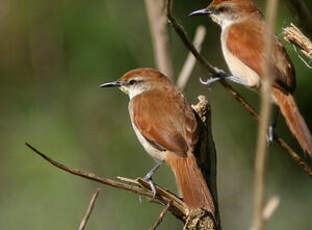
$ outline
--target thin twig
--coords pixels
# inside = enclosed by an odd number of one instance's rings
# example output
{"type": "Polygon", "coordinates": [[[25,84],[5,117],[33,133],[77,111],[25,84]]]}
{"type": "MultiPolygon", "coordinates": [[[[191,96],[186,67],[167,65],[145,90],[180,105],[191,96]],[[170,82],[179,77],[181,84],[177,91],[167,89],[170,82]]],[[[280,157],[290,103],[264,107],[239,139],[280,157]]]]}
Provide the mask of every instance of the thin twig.
{"type": "Polygon", "coordinates": [[[89,204],[88,208],[84,217],[83,218],[79,227],[79,230],[84,230],[90,216],[94,207],[95,203],[96,200],[100,191],[99,187],[93,195],[89,204]]]}
{"type": "Polygon", "coordinates": [[[174,73],[170,48],[169,38],[167,26],[167,20],[165,10],[165,0],[145,0],[145,4],[148,17],[149,25],[153,44],[155,59],[158,69],[162,72],[167,76],[171,78],[174,78],[174,73]]]}
{"type": "Polygon", "coordinates": [[[267,128],[269,125],[272,107],[271,98],[272,76],[273,72],[270,63],[272,50],[274,45],[273,40],[273,33],[275,25],[277,7],[278,5],[278,0],[271,0],[267,1],[266,12],[266,25],[264,37],[265,45],[265,50],[264,77],[262,82],[261,93],[261,100],[260,121],[258,130],[258,134],[257,145],[255,155],[255,171],[254,194],[254,205],[252,227],[253,230],[263,230],[265,222],[263,214],[265,195],[265,187],[266,165],[267,154],[268,150],[267,139],[267,135],[268,131],[267,128]]]}
{"type": "MultiPolygon", "coordinates": [[[[163,189],[156,185],[157,197],[153,200],[153,194],[149,187],[141,187],[136,184],[132,185],[125,183],[120,182],[107,178],[100,177],[92,173],[70,167],[60,163],[50,158],[29,144],[25,143],[27,147],[28,147],[34,152],[40,156],[54,166],[62,170],[72,174],[92,180],[97,182],[117,188],[133,192],[146,197],[150,198],[152,202],[164,205],[168,204],[168,202],[172,200],[172,205],[170,207],[170,212],[178,218],[182,220],[184,219],[188,211],[184,202],[179,198],[175,196],[174,200],[170,199],[175,195],[166,191],[168,190],[163,189]]],[[[147,185],[149,183],[144,181],[147,185]]]]}
{"type": "MultiPolygon", "coordinates": [[[[168,19],[188,50],[190,50],[195,57],[214,77],[219,77],[217,76],[225,72],[219,69],[220,68],[215,67],[208,62],[203,56],[199,54],[188,38],[185,32],[183,27],[177,23],[176,19],[172,16],[172,0],[168,0],[167,7],[167,15],[168,19]]],[[[295,162],[299,166],[307,173],[312,177],[312,170],[290,146],[276,133],[275,134],[274,141],[279,144],[280,147],[286,151],[295,162]]],[[[253,108],[236,90],[234,90],[232,86],[222,79],[221,81],[219,81],[224,88],[241,104],[248,113],[252,115],[253,118],[259,121],[259,116],[253,108]]]]}
{"type": "Polygon", "coordinates": [[[310,166],[305,162],[304,162],[298,154],[281,138],[275,134],[274,139],[281,147],[287,151],[290,157],[294,160],[296,164],[300,167],[310,176],[312,176],[312,170],[310,166]]]}
{"type": "Polygon", "coordinates": [[[169,202],[161,212],[158,218],[155,222],[151,228],[151,230],[155,230],[161,223],[164,217],[171,205],[171,202],[169,202]]]}
{"type": "MultiPolygon", "coordinates": [[[[191,54],[193,53],[189,53],[183,66],[178,78],[177,79],[177,87],[182,90],[184,89],[188,81],[195,66],[196,62],[195,56],[191,54]]],[[[198,53],[200,53],[204,39],[206,34],[206,30],[204,26],[201,25],[197,27],[194,38],[193,43],[198,53]]]]}
{"type": "Polygon", "coordinates": [[[176,32],[180,37],[187,49],[192,52],[192,53],[198,61],[204,65],[213,75],[217,75],[221,73],[221,71],[217,68],[212,65],[202,56],[198,53],[196,49],[192,44],[189,39],[188,39],[183,27],[179,24],[173,16],[172,13],[172,6],[173,2],[172,0],[168,0],[167,5],[167,16],[169,21],[172,25],[176,32]]]}
{"type": "MultiPolygon", "coordinates": [[[[307,62],[309,61],[306,61],[304,57],[303,58],[299,52],[298,53],[297,47],[293,44],[292,43],[295,52],[300,60],[310,69],[312,69],[312,66],[307,62]]],[[[306,52],[304,51],[300,50],[302,51],[300,52],[306,52]]],[[[312,53],[311,54],[312,56],[312,53]]]]}

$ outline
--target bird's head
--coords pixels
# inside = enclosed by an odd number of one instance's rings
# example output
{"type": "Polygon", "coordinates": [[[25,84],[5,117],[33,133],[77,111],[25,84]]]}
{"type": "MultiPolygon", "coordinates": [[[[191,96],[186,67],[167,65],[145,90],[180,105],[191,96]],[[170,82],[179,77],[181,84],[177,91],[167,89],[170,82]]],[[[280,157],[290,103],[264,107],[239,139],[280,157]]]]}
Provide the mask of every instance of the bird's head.
{"type": "Polygon", "coordinates": [[[252,0],[214,0],[205,8],[194,11],[189,16],[208,15],[211,17],[213,21],[220,25],[221,27],[225,27],[241,20],[249,16],[253,13],[255,12],[259,13],[259,11],[257,7],[252,0]]]}
{"type": "Polygon", "coordinates": [[[130,99],[146,91],[156,88],[160,88],[165,87],[172,86],[171,81],[164,75],[157,70],[150,68],[138,68],[125,73],[122,77],[115,81],[106,83],[100,85],[101,88],[108,87],[117,87],[123,92],[128,95],[129,95],[130,99]]]}

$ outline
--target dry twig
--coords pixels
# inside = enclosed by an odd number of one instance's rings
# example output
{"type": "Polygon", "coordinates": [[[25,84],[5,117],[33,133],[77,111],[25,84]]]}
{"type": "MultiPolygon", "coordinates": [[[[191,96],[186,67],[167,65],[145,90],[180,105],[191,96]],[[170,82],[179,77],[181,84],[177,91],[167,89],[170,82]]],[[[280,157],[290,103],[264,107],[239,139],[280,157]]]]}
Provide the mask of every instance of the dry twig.
{"type": "Polygon", "coordinates": [[[88,208],[84,217],[83,218],[79,227],[79,230],[84,230],[90,216],[94,207],[95,203],[96,200],[100,191],[99,187],[93,195],[89,204],[88,208]]]}
{"type": "MultiPolygon", "coordinates": [[[[117,188],[133,192],[151,199],[151,202],[157,203],[163,205],[165,205],[172,201],[172,205],[170,206],[169,211],[179,219],[183,220],[188,212],[186,206],[182,200],[166,190],[156,186],[157,196],[154,200],[153,198],[153,194],[149,187],[140,187],[140,183],[132,184],[134,185],[116,181],[112,179],[100,177],[92,173],[70,167],[60,163],[50,158],[26,142],[26,146],[30,148],[31,150],[56,167],[62,170],[78,176],[82,177],[107,185],[117,188]]],[[[144,183],[149,184],[145,180],[144,183]]],[[[141,184],[143,181],[141,178],[141,184]]]]}
{"type": "Polygon", "coordinates": [[[161,212],[159,216],[151,228],[151,230],[155,230],[161,223],[170,206],[171,204],[171,202],[169,202],[161,212]]]}
{"type": "MultiPolygon", "coordinates": [[[[183,27],[177,22],[172,13],[172,4],[173,0],[168,0],[167,7],[167,15],[168,19],[188,50],[190,50],[195,57],[214,77],[218,77],[220,74],[224,74],[224,71],[223,71],[209,63],[203,56],[199,54],[188,38],[185,32],[183,27]]],[[[299,155],[276,133],[275,134],[274,141],[279,144],[281,148],[285,150],[295,162],[299,166],[307,173],[312,177],[312,171],[311,167],[303,161],[299,155]]],[[[253,108],[236,90],[234,90],[232,86],[222,79],[220,82],[225,89],[243,106],[248,113],[252,115],[252,117],[259,121],[259,116],[257,112],[253,108]]]]}

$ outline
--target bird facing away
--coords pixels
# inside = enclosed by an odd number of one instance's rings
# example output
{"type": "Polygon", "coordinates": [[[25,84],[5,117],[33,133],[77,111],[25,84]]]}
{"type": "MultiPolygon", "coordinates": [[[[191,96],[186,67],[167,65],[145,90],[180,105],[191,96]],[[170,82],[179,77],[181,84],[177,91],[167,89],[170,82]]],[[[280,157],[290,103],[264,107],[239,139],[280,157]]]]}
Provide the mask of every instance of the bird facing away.
{"type": "Polygon", "coordinates": [[[140,68],[129,71],[118,80],[100,85],[100,87],[117,87],[123,92],[129,95],[130,100],[128,108],[131,120],[132,126],[139,141],[146,151],[158,163],[144,178],[150,182],[152,190],[156,193],[154,186],[151,179],[152,175],[163,162],[167,163],[172,170],[176,178],[178,186],[182,194],[184,201],[189,209],[205,208],[215,217],[215,212],[213,200],[209,189],[194,156],[194,150],[199,138],[197,123],[193,110],[182,94],[167,77],[155,69],[147,68],[140,68]]]}
{"type": "MultiPolygon", "coordinates": [[[[222,30],[221,35],[221,44],[224,58],[233,76],[228,78],[250,88],[260,89],[264,75],[265,51],[265,40],[266,26],[264,16],[252,0],[213,0],[206,8],[194,11],[189,15],[209,15],[213,21],[220,25],[222,30]]],[[[284,117],[289,128],[299,143],[302,149],[312,157],[312,145],[311,134],[300,112],[293,96],[296,85],[294,67],[285,49],[276,34],[273,39],[273,47],[272,52],[268,61],[272,71],[272,100],[279,106],[280,110],[284,117]]]]}

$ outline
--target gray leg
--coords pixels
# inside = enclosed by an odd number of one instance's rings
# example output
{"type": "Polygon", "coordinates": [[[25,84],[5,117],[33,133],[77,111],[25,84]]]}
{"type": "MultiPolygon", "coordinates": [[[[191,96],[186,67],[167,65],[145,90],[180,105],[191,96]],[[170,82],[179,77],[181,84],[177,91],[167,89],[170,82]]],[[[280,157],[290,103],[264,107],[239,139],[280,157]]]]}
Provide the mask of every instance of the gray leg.
{"type": "Polygon", "coordinates": [[[247,87],[249,87],[248,83],[247,82],[243,80],[238,77],[232,75],[224,74],[226,73],[222,73],[218,74],[218,77],[214,77],[210,78],[206,81],[205,81],[200,78],[200,82],[205,85],[207,85],[209,86],[218,81],[222,79],[227,79],[239,84],[243,85],[247,87]]]}
{"type": "Polygon", "coordinates": [[[277,125],[277,123],[280,112],[278,108],[277,107],[273,115],[273,120],[269,127],[268,136],[269,144],[271,144],[273,142],[274,138],[274,131],[277,125]]]}
{"type": "Polygon", "coordinates": [[[163,162],[157,162],[155,166],[144,176],[144,180],[148,181],[148,182],[150,185],[151,189],[153,193],[153,199],[155,199],[156,195],[156,189],[154,184],[152,180],[152,175],[155,173],[162,163],[163,162]]]}

